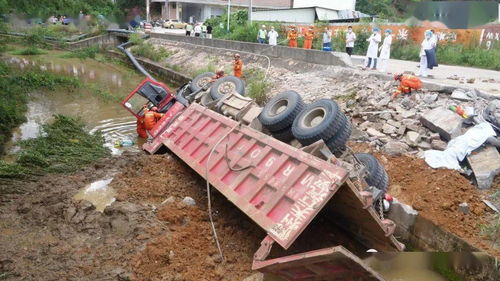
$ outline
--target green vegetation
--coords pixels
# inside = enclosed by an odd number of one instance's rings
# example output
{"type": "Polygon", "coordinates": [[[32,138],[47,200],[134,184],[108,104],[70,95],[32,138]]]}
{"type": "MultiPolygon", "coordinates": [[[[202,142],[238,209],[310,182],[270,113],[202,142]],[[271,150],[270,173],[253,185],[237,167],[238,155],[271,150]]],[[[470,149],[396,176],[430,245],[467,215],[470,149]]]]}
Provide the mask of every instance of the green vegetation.
{"type": "Polygon", "coordinates": [[[38,138],[26,140],[19,143],[22,149],[15,164],[9,164],[4,162],[0,162],[0,177],[23,177],[29,174],[58,173],[62,173],[73,172],[109,154],[109,150],[103,146],[104,142],[104,138],[99,132],[95,134],[90,134],[85,131],[83,123],[76,119],[60,115],[56,115],[53,123],[42,125],[42,133],[38,138]]]}
{"type": "Polygon", "coordinates": [[[100,50],[97,46],[92,46],[84,48],[83,48],[70,51],[62,55],[62,57],[66,58],[70,58],[89,59],[87,58],[95,59],[97,54],[101,51],[100,50]]]}
{"type": "Polygon", "coordinates": [[[244,71],[245,79],[247,83],[248,87],[247,96],[255,100],[259,105],[263,105],[268,99],[267,93],[271,85],[265,78],[265,72],[260,69],[255,68],[251,68],[244,71]]]}
{"type": "Polygon", "coordinates": [[[27,94],[31,91],[37,89],[44,89],[53,90],[57,87],[63,87],[71,91],[80,86],[79,82],[76,78],[62,76],[49,73],[35,72],[30,71],[26,72],[17,72],[10,69],[7,65],[0,63],[0,100],[2,101],[0,104],[0,155],[3,151],[3,145],[11,135],[11,130],[25,121],[25,113],[27,109],[26,105],[28,101],[27,94]]]}
{"type": "Polygon", "coordinates": [[[46,54],[46,52],[45,52],[40,49],[36,47],[27,47],[27,48],[19,50],[14,51],[13,54],[16,55],[37,55],[46,54]]]}
{"type": "Polygon", "coordinates": [[[499,214],[495,214],[489,223],[481,226],[481,235],[485,236],[488,239],[494,243],[492,244],[496,244],[500,242],[500,216],[499,214]]]}
{"type": "Polygon", "coordinates": [[[11,12],[16,14],[25,16],[29,18],[36,19],[43,22],[47,18],[52,15],[66,15],[70,17],[77,17],[77,16],[81,10],[86,14],[99,15],[103,15],[107,17],[118,17],[120,18],[128,12],[130,8],[137,6],[140,7],[145,7],[145,1],[141,0],[118,0],[114,1],[106,0],[60,0],[56,1],[50,0],[0,0],[0,13],[7,13],[11,12]]]}
{"type": "Polygon", "coordinates": [[[142,42],[142,43],[132,47],[131,50],[133,54],[140,57],[144,57],[154,61],[158,62],[169,57],[171,54],[167,50],[167,49],[162,46],[155,47],[152,43],[148,42],[142,42]]]}
{"type": "Polygon", "coordinates": [[[463,279],[454,271],[450,261],[451,260],[450,253],[444,252],[436,252],[431,255],[433,269],[447,279],[447,280],[452,281],[462,281],[463,279]]]}

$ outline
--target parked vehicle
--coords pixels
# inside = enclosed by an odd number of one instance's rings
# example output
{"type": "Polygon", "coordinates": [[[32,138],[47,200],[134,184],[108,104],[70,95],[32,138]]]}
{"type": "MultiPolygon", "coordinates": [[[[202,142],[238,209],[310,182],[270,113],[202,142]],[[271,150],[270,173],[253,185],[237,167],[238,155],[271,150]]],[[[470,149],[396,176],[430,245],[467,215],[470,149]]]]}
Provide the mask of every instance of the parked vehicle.
{"type": "Polygon", "coordinates": [[[176,29],[185,29],[187,25],[187,23],[182,22],[178,20],[172,19],[171,20],[167,20],[163,23],[163,27],[165,28],[176,29]]]}

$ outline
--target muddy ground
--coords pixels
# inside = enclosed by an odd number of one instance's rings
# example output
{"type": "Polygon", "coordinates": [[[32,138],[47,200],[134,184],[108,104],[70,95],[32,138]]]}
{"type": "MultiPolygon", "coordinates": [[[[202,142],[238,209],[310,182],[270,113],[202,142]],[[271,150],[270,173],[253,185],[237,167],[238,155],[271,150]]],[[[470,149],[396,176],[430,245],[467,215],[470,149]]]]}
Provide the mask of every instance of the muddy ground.
{"type": "MultiPolygon", "coordinates": [[[[0,206],[0,277],[5,280],[241,280],[256,273],[250,270],[253,256],[265,234],[261,229],[219,194],[213,190],[213,200],[215,223],[226,261],[222,262],[214,242],[207,214],[205,182],[180,160],[169,155],[150,155],[126,153],[120,157],[112,157],[71,175],[48,175],[29,182],[1,182],[22,191],[17,194],[2,194],[0,206]],[[93,181],[109,177],[115,175],[111,185],[117,192],[117,200],[101,214],[88,201],[79,202],[73,199],[78,190],[93,181]],[[188,195],[197,203],[193,206],[181,202],[188,195]]],[[[399,194],[403,200],[409,200],[426,216],[438,216],[440,224],[466,238],[476,246],[498,255],[484,244],[477,234],[474,222],[486,210],[477,205],[469,217],[456,216],[453,207],[444,205],[451,198],[476,197],[468,192],[456,192],[446,188],[452,185],[461,185],[464,189],[473,188],[457,174],[450,172],[437,172],[427,168],[422,164],[413,164],[414,169],[405,171],[408,162],[417,163],[413,158],[379,156],[392,178],[391,190],[396,194],[398,188],[407,190],[399,194]],[[423,190],[425,185],[429,191],[437,190],[438,196],[427,196],[423,190]],[[416,181],[408,173],[417,173],[421,181],[416,181]],[[440,180],[431,182],[429,176],[437,176],[440,180]],[[429,204],[437,205],[436,209],[426,209],[429,204]]],[[[325,229],[320,221],[315,227],[320,227],[311,234],[311,238],[325,229]]],[[[357,151],[363,151],[363,146],[353,145],[357,151]]]]}
{"type": "Polygon", "coordinates": [[[232,205],[228,204],[217,193],[213,195],[215,221],[226,262],[222,263],[213,240],[206,210],[206,196],[204,182],[179,160],[168,156],[148,156],[141,154],[125,154],[124,156],[109,158],[72,175],[48,175],[30,182],[2,182],[2,184],[20,187],[22,194],[2,194],[0,208],[0,280],[241,280],[251,275],[251,264],[253,255],[265,234],[232,205]],[[118,194],[117,200],[102,213],[96,211],[93,205],[86,201],[78,202],[72,198],[80,188],[93,181],[108,177],[119,171],[112,183],[118,194]],[[196,201],[196,206],[189,206],[181,202],[187,195],[196,201]]]}

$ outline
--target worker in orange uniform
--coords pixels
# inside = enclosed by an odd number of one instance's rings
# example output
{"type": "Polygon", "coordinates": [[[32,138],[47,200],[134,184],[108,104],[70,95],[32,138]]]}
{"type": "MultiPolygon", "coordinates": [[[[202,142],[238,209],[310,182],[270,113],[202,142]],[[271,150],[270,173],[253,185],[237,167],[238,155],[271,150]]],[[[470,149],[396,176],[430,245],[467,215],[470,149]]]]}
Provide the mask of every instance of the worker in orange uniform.
{"type": "Polygon", "coordinates": [[[139,116],[137,119],[137,125],[136,130],[138,135],[142,138],[146,138],[148,137],[147,134],[145,127],[144,120],[144,116],[139,116]]]}
{"type": "Polygon", "coordinates": [[[148,140],[152,139],[152,137],[149,132],[149,131],[153,129],[156,124],[164,115],[165,114],[159,113],[157,107],[153,107],[149,110],[145,109],[144,114],[144,125],[148,136],[148,140]]]}
{"type": "Polygon", "coordinates": [[[400,81],[400,84],[398,88],[393,94],[391,98],[391,99],[395,99],[396,97],[402,93],[406,93],[407,94],[411,93],[412,90],[418,90],[422,88],[422,83],[420,79],[417,76],[411,75],[396,74],[393,78],[397,81],[400,81]]]}
{"type": "Polygon", "coordinates": [[[294,48],[298,47],[297,46],[297,39],[298,35],[296,30],[295,27],[292,26],[290,31],[289,31],[287,35],[287,39],[289,40],[289,47],[294,48]]]}
{"type": "Polygon", "coordinates": [[[304,37],[304,43],[303,48],[306,49],[311,49],[312,47],[312,43],[314,36],[314,32],[312,27],[308,27],[310,28],[305,32],[304,37]]]}
{"type": "Polygon", "coordinates": [[[239,54],[235,54],[234,57],[234,66],[233,68],[234,72],[234,76],[240,78],[242,74],[243,64],[242,59],[241,61],[240,56],[239,54]]]}

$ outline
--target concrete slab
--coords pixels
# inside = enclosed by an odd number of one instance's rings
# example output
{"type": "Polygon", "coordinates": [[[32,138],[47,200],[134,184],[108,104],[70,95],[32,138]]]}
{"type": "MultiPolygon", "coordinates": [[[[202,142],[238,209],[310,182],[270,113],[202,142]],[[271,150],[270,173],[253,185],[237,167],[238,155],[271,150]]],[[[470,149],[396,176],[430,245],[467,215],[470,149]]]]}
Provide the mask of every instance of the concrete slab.
{"type": "Polygon", "coordinates": [[[475,151],[467,157],[468,162],[472,169],[479,189],[486,189],[491,187],[493,180],[500,172],[500,154],[496,148],[491,146],[487,146],[489,147],[479,149],[475,151]]]}
{"type": "Polygon", "coordinates": [[[409,232],[412,226],[413,226],[418,215],[418,212],[409,205],[403,203],[394,198],[391,208],[388,214],[388,218],[394,221],[397,226],[395,234],[402,238],[404,240],[408,240],[409,236],[409,232]]]}
{"type": "Polygon", "coordinates": [[[420,120],[422,124],[430,129],[435,132],[439,133],[442,138],[448,141],[455,137],[461,135],[461,129],[463,121],[462,117],[448,109],[444,107],[438,107],[423,113],[420,120]]]}

